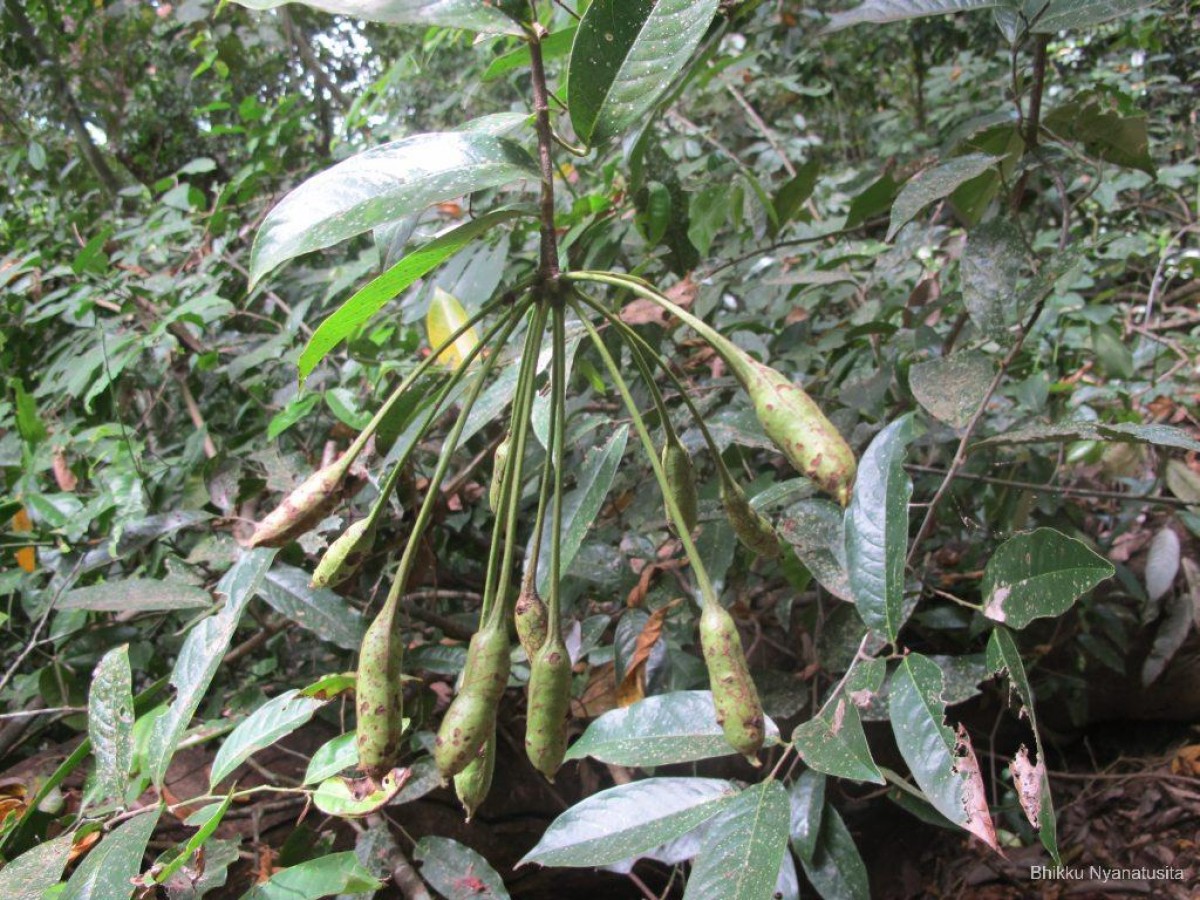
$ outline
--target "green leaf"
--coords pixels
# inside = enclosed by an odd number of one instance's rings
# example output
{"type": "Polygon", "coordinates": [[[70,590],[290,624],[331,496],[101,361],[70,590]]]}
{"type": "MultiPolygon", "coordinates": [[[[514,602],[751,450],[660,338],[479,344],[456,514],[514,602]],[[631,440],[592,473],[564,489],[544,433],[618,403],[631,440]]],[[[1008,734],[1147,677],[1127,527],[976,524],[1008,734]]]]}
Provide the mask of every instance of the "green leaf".
{"type": "Polygon", "coordinates": [[[931,415],[957,428],[964,428],[978,409],[995,374],[995,366],[987,356],[979,351],[967,350],[915,364],[909,370],[909,384],[915,398],[931,415]]]}
{"type": "Polygon", "coordinates": [[[424,275],[431,271],[480,236],[491,231],[499,223],[528,214],[525,210],[508,208],[496,210],[457,227],[410,253],[359,290],[320,323],[303,349],[298,362],[301,385],[333,347],[353,334],[368,321],[387,303],[424,275]]]}
{"type": "Polygon", "coordinates": [[[845,228],[852,228],[889,209],[900,190],[902,184],[892,177],[891,171],[885,171],[879,178],[864,189],[851,201],[845,224],[845,228]]]}
{"type": "Polygon", "coordinates": [[[1011,0],[868,0],[852,10],[833,14],[824,30],[827,34],[855,25],[865,23],[881,24],[928,16],[940,15],[1000,7],[1012,6],[1011,0]]]}
{"type": "MultiPolygon", "coordinates": [[[[1045,127],[1066,140],[1082,143],[1090,156],[1124,167],[1139,170],[1154,178],[1155,169],[1149,146],[1147,119],[1144,114],[1124,115],[1108,107],[1109,99],[1094,93],[1085,93],[1078,98],[1050,111],[1043,120],[1045,127]]],[[[1116,4],[1122,0],[1111,0],[1116,4]]]]}
{"type": "MultiPolygon", "coordinates": [[[[624,708],[613,709],[597,718],[567,752],[566,760],[591,757],[606,763],[634,767],[648,767],[727,756],[737,754],[725,739],[722,728],[717,722],[711,691],[678,691],[649,697],[624,708]]],[[[775,728],[774,723],[767,722],[768,737],[775,728]]]]}
{"type": "Polygon", "coordinates": [[[1055,33],[1059,31],[1090,27],[1127,16],[1155,5],[1156,0],[1051,0],[1046,9],[1033,23],[1032,31],[1042,33],[1055,33]]]}
{"type": "Polygon", "coordinates": [[[833,776],[882,784],[886,782],[873,760],[862,725],[858,708],[847,695],[839,694],[832,698],[818,714],[795,729],[792,739],[800,756],[811,769],[833,776]]]}
{"type": "MultiPolygon", "coordinates": [[[[523,33],[520,25],[500,11],[496,5],[482,0],[301,0],[303,5],[326,12],[386,24],[435,25],[481,32],[519,35],[523,33]]],[[[251,9],[266,10],[282,6],[290,0],[234,0],[240,4],[251,9]]]]}
{"type": "Polygon", "coordinates": [[[347,818],[359,818],[371,815],[393,800],[408,780],[409,769],[393,769],[377,784],[371,779],[354,779],[336,776],[327,779],[320,784],[312,796],[312,803],[325,814],[347,818]]]}
{"type": "Polygon", "coordinates": [[[773,199],[773,204],[776,211],[779,227],[785,225],[795,217],[812,194],[820,171],[820,162],[814,159],[804,164],[797,170],[797,174],[782,186],[773,199]]]}
{"type": "Polygon", "coordinates": [[[19,378],[11,378],[10,383],[14,393],[17,429],[23,441],[34,447],[48,436],[46,427],[41,417],[34,397],[25,391],[23,381],[19,378]]]}
{"type": "Polygon", "coordinates": [[[840,599],[849,601],[853,599],[845,559],[844,518],[842,509],[834,502],[818,499],[808,499],[797,503],[788,508],[786,516],[779,523],[779,535],[790,544],[801,562],[825,589],[840,599]]]}
{"type": "Polygon", "coordinates": [[[303,781],[305,785],[321,782],[357,765],[358,759],[356,736],[352,731],[332,739],[318,749],[310,758],[303,781]]]}
{"type": "Polygon", "coordinates": [[[163,580],[151,579],[131,579],[103,583],[75,589],[63,596],[55,607],[61,610],[80,609],[97,612],[132,613],[211,608],[213,601],[211,595],[203,589],[187,583],[168,579],[163,580]]]}
{"type": "Polygon", "coordinates": [[[903,466],[907,445],[914,438],[912,416],[908,414],[890,424],[873,439],[861,459],[852,499],[845,513],[845,551],[850,587],[857,610],[866,625],[894,643],[904,622],[904,570],[908,528],[908,504],[912,491],[912,483],[903,466]]]}
{"type": "Polygon", "coordinates": [[[989,170],[1000,158],[985,154],[974,153],[951,159],[923,170],[906,183],[892,205],[891,218],[886,240],[891,241],[896,233],[927,206],[949,195],[959,186],[989,170]]]}
{"type": "Polygon", "coordinates": [[[94,671],[88,699],[88,730],[95,762],[94,780],[89,790],[89,797],[99,801],[122,798],[133,764],[134,743],[133,738],[134,714],[131,672],[127,644],[107,652],[94,671]]]}
{"type": "Polygon", "coordinates": [[[210,778],[210,789],[214,788],[247,759],[260,750],[273,744],[310,720],[317,710],[328,701],[300,696],[298,690],[294,689],[285,692],[265,703],[241,722],[225,740],[212,763],[210,778]]]}
{"type": "Polygon", "coordinates": [[[156,808],[149,812],[138,815],[121,824],[92,849],[70,878],[57,900],[128,900],[134,891],[132,879],[140,873],[143,854],[160,816],[161,808],[156,808]]]}
{"type": "Polygon", "coordinates": [[[1001,674],[1007,672],[1009,683],[1020,699],[1034,737],[1038,762],[1041,767],[1041,786],[1037,793],[1036,815],[1029,815],[1030,798],[1022,797],[1022,805],[1036,828],[1043,845],[1057,864],[1062,864],[1057,844],[1056,820],[1050,787],[1049,776],[1045,769],[1045,756],[1033,701],[1033,692],[1019,651],[1011,631],[1003,626],[995,626],[990,637],[986,651],[988,669],[994,673],[1001,674]]]}
{"type": "Polygon", "coordinates": [[[194,626],[182,646],[169,680],[176,690],[175,700],[167,710],[155,720],[147,750],[147,772],[156,786],[161,786],[172,756],[224,657],[245,607],[260,585],[276,554],[274,549],[258,549],[244,552],[217,585],[217,592],[228,599],[221,611],[194,626]]]}
{"type": "Polygon", "coordinates": [[[964,730],[957,734],[944,723],[943,672],[936,663],[918,653],[909,653],[894,671],[889,686],[889,714],[897,745],[918,785],[934,807],[951,821],[978,837],[994,849],[999,849],[977,761],[964,730]]]}
{"type": "Polygon", "coordinates": [[[508,900],[509,896],[502,879],[484,857],[465,845],[446,837],[424,836],[416,845],[413,851],[414,860],[421,863],[421,877],[448,900],[508,900]]]}
{"type": "Polygon", "coordinates": [[[972,320],[984,335],[1002,343],[1010,343],[1012,339],[1009,329],[1019,321],[1021,313],[1017,283],[1024,267],[1024,254],[1019,233],[1014,225],[1005,219],[998,218],[969,232],[960,267],[960,274],[964,305],[972,320]]]}
{"type": "MultiPolygon", "coordinates": [[[[528,44],[523,41],[519,47],[493,59],[482,75],[482,81],[487,82],[496,80],[513,71],[526,68],[531,60],[528,44]]],[[[576,32],[576,26],[571,25],[543,37],[540,41],[543,62],[562,57],[570,51],[576,32]]]]}
{"type": "Polygon", "coordinates": [[[160,869],[156,867],[142,877],[142,884],[148,886],[167,883],[171,877],[188,863],[194,855],[215,832],[233,802],[233,794],[231,791],[220,804],[213,804],[200,811],[206,814],[200,821],[195,814],[184,823],[190,826],[197,827],[197,831],[168,863],[160,869]]]}
{"type": "MultiPolygon", "coordinates": [[[[567,572],[581,546],[588,530],[598,515],[618,470],[626,446],[629,426],[622,423],[603,445],[588,454],[576,476],[577,487],[563,498],[563,527],[560,550],[562,572],[567,572]]],[[[548,596],[550,571],[550,553],[551,529],[547,528],[543,537],[543,545],[538,559],[537,585],[540,594],[548,596]]]]}
{"type": "Polygon", "coordinates": [[[69,857],[75,832],[67,832],[54,839],[36,845],[7,864],[0,872],[0,895],[7,900],[42,900],[46,891],[59,882],[69,857]]]}
{"type": "Polygon", "coordinates": [[[508,139],[481,134],[447,132],[416,135],[356,154],[311,178],[292,191],[270,211],[257,233],[251,254],[250,288],[276,266],[304,253],[328,247],[387,222],[418,211],[434,203],[525,178],[537,178],[533,162],[526,151],[508,139]]]}
{"type": "Polygon", "coordinates": [[[1157,424],[1117,423],[1113,424],[1088,421],[1068,421],[1050,425],[1037,425],[1010,431],[979,441],[972,445],[972,449],[983,446],[1048,442],[1069,442],[1082,440],[1136,442],[1200,452],[1200,441],[1195,440],[1186,430],[1172,426],[1157,424]]]}
{"type": "Polygon", "coordinates": [[[355,649],[360,645],[365,628],[361,614],[350,606],[343,597],[330,590],[309,587],[309,573],[295,567],[280,564],[267,573],[258,589],[259,596],[276,611],[334,645],[347,649],[355,649]]]}
{"type": "Polygon", "coordinates": [[[849,831],[837,810],[831,805],[826,805],[821,821],[819,837],[811,860],[801,856],[802,865],[809,880],[820,896],[826,900],[868,900],[871,896],[867,870],[849,831]]]}
{"type": "Polygon", "coordinates": [[[686,64],[717,12],[718,0],[593,0],[579,24],[571,51],[568,77],[570,86],[569,103],[572,124],[577,135],[587,144],[596,145],[618,135],[640,120],[662,95],[686,64]]]}
{"type": "Polygon", "coordinates": [[[789,835],[790,806],[787,792],[778,781],[770,780],[747,788],[726,804],[709,828],[712,841],[694,861],[683,900],[703,900],[719,897],[723,900],[759,900],[773,895],[789,835]]]}
{"type": "Polygon", "coordinates": [[[313,859],[279,871],[266,882],[255,887],[244,896],[242,900],[316,900],[341,893],[350,894],[373,893],[383,887],[381,882],[359,862],[352,850],[313,859]]]}
{"type": "Polygon", "coordinates": [[[823,816],[826,781],[826,776],[812,770],[804,770],[790,787],[789,796],[791,810],[789,831],[792,847],[800,859],[811,861],[815,853],[823,816]]]}
{"type": "Polygon", "coordinates": [[[716,815],[739,793],[730,781],[704,778],[667,777],[648,779],[608,789],[586,798],[562,814],[551,824],[538,843],[518,864],[537,863],[547,866],[592,866],[611,865],[642,854],[687,832],[716,815]]]}
{"type": "Polygon", "coordinates": [[[1114,567],[1081,542],[1050,528],[1039,528],[1032,532],[1015,535],[998,547],[986,566],[981,588],[986,616],[1016,629],[1024,628],[1032,619],[1062,615],[1082,595],[1115,573],[1114,567]]]}

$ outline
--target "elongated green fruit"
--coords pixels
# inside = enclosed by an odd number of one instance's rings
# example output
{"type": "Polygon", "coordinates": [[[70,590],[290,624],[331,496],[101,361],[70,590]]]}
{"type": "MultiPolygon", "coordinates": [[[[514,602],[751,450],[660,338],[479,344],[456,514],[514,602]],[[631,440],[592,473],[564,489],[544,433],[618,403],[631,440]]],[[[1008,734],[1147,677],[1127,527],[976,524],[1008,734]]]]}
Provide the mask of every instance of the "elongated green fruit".
{"type": "Polygon", "coordinates": [[[545,641],[547,632],[548,616],[547,608],[533,584],[530,583],[523,587],[514,607],[514,620],[518,638],[528,658],[531,662],[545,641]]]}
{"type": "Polygon", "coordinates": [[[317,566],[312,577],[311,586],[317,588],[336,586],[354,573],[362,563],[374,544],[375,530],[373,519],[369,517],[352,524],[328,547],[317,566]]]}
{"type": "Polygon", "coordinates": [[[506,624],[501,621],[484,625],[471,640],[460,690],[445,714],[435,742],[434,757],[443,778],[449,778],[464,770],[480,752],[484,744],[494,731],[497,708],[508,682],[510,645],[506,624]]]}
{"type": "Polygon", "coordinates": [[[495,513],[500,506],[503,481],[511,446],[511,432],[504,437],[494,452],[494,458],[492,478],[489,488],[488,498],[490,510],[495,513]]]}
{"type": "Polygon", "coordinates": [[[311,475],[258,524],[249,541],[249,547],[283,547],[315,526],[334,508],[341,497],[346,468],[340,460],[320,469],[311,475]]]}
{"type": "Polygon", "coordinates": [[[566,751],[567,736],[566,731],[572,685],[572,668],[569,654],[559,634],[551,634],[532,660],[530,680],[528,686],[528,710],[525,743],[527,755],[533,765],[552,783],[566,751]]]}
{"type": "Polygon", "coordinates": [[[700,635],[703,654],[708,671],[718,720],[730,745],[754,764],[758,765],[757,754],[764,742],[764,714],[754,682],[750,675],[739,635],[731,615],[718,603],[705,604],[700,621],[700,635]]]}
{"type": "Polygon", "coordinates": [[[485,742],[478,756],[462,771],[454,776],[455,791],[466,812],[466,821],[470,822],[476,810],[482,805],[490,790],[494,772],[496,749],[496,740],[493,734],[485,742]]]}
{"type": "Polygon", "coordinates": [[[661,460],[667,484],[689,534],[695,531],[698,523],[698,510],[699,500],[691,456],[677,439],[672,434],[664,445],[661,455],[661,460]]]}
{"type": "Polygon", "coordinates": [[[837,430],[807,393],[780,372],[753,359],[743,353],[741,363],[733,368],[754,404],[756,414],[766,434],[779,448],[797,470],[810,478],[845,506],[849,501],[856,470],[856,460],[850,448],[837,430]]]}
{"type": "Polygon", "coordinates": [[[366,632],[360,652],[356,684],[357,725],[356,734],[360,770],[374,778],[380,778],[392,768],[398,756],[403,729],[403,706],[402,679],[403,645],[394,604],[386,604],[366,632]]]}
{"type": "Polygon", "coordinates": [[[769,520],[751,506],[740,486],[732,481],[722,484],[721,497],[726,515],[738,539],[751,551],[767,558],[773,558],[779,555],[780,549],[779,541],[769,520]]]}

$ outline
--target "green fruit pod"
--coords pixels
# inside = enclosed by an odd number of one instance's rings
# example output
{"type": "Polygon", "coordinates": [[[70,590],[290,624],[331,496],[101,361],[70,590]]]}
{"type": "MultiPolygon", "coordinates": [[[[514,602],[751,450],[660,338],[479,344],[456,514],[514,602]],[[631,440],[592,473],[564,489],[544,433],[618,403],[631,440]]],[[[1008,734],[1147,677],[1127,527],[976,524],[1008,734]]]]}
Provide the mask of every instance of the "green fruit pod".
{"type": "Polygon", "coordinates": [[[506,469],[511,446],[511,433],[506,435],[494,451],[493,471],[488,493],[489,508],[495,514],[501,505],[503,480],[506,469]]]}
{"type": "Polygon", "coordinates": [[[727,517],[736,535],[743,545],[753,552],[767,558],[774,558],[780,554],[780,545],[776,534],[769,520],[751,506],[742,489],[733,482],[722,487],[721,494],[722,503],[727,517]]]}
{"type": "Polygon", "coordinates": [[[464,808],[467,822],[471,821],[475,813],[485,800],[490,790],[494,772],[496,749],[496,740],[494,735],[487,739],[477,757],[469,763],[465,769],[453,777],[455,792],[464,808]]]}
{"type": "Polygon", "coordinates": [[[315,472],[285,498],[282,503],[259,523],[248,542],[250,547],[281,548],[313,528],[335,507],[342,494],[344,471],[341,463],[335,462],[315,472]]]}
{"type": "Polygon", "coordinates": [[[528,688],[528,709],[525,742],[527,756],[536,769],[552,782],[566,752],[567,736],[566,730],[572,690],[572,666],[569,654],[560,637],[555,635],[548,638],[531,662],[531,672],[528,688]]]}
{"type": "MultiPolygon", "coordinates": [[[[691,534],[697,528],[699,499],[691,456],[678,440],[671,439],[664,445],[661,455],[661,460],[667,488],[679,512],[687,532],[691,534]]],[[[667,514],[668,521],[672,521],[669,510],[667,514]]]]}
{"type": "Polygon", "coordinates": [[[356,683],[356,701],[357,717],[356,738],[360,770],[372,778],[380,778],[392,768],[398,756],[403,732],[403,686],[402,677],[403,645],[398,626],[398,617],[386,606],[368,628],[361,647],[356,683]]]}
{"type": "Polygon", "coordinates": [[[532,584],[528,584],[521,591],[514,608],[514,619],[517,636],[529,660],[532,661],[546,639],[548,627],[548,609],[532,584]]]}
{"type": "Polygon", "coordinates": [[[334,587],[352,575],[362,563],[373,546],[375,537],[375,529],[371,517],[351,524],[326,550],[312,575],[311,586],[315,588],[334,587]]]}
{"type": "Polygon", "coordinates": [[[798,471],[810,478],[845,506],[849,501],[856,470],[856,460],[850,448],[837,430],[807,393],[778,371],[747,357],[741,377],[765,432],[798,471]]]}
{"type": "Polygon", "coordinates": [[[508,681],[510,644],[506,626],[481,628],[471,640],[460,690],[447,710],[435,741],[434,758],[443,778],[450,778],[462,771],[478,756],[484,744],[494,731],[497,710],[508,681]]]}
{"type": "Polygon", "coordinates": [[[730,745],[755,765],[759,765],[757,755],[764,742],[764,715],[757,691],[749,672],[741,641],[732,616],[718,604],[710,603],[705,606],[700,619],[700,635],[703,654],[708,671],[718,720],[730,745]]]}

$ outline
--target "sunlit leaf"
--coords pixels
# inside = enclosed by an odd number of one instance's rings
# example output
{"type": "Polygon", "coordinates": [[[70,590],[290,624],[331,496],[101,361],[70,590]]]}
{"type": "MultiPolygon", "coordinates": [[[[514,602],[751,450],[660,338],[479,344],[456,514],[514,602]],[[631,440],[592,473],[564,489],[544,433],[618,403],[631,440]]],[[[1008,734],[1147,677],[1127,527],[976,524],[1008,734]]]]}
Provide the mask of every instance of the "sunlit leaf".
{"type": "MultiPolygon", "coordinates": [[[[439,287],[435,287],[426,316],[426,328],[428,344],[432,347],[441,346],[459,329],[468,321],[469,315],[457,298],[439,287]]],[[[436,358],[438,363],[452,370],[461,367],[479,342],[477,331],[472,327],[464,332],[436,358]]]]}

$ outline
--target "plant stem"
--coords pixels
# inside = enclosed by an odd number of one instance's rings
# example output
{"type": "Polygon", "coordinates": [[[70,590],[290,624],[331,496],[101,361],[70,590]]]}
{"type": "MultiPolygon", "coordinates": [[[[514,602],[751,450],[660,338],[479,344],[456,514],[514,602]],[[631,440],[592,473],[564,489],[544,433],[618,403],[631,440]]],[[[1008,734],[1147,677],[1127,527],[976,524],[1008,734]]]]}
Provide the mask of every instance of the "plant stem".
{"type": "Polygon", "coordinates": [[[536,129],[541,186],[540,209],[540,251],[539,274],[543,282],[554,283],[559,277],[557,238],[555,228],[554,169],[552,155],[553,135],[550,123],[547,85],[540,42],[545,33],[545,28],[535,21],[532,26],[529,43],[536,129]]]}
{"type": "Polygon", "coordinates": [[[560,304],[555,306],[553,318],[551,397],[552,420],[551,441],[554,476],[551,501],[552,509],[552,525],[550,555],[550,583],[547,607],[548,611],[547,642],[561,640],[560,615],[561,542],[563,518],[562,500],[563,488],[563,467],[565,436],[565,349],[564,309],[560,304]]]}

